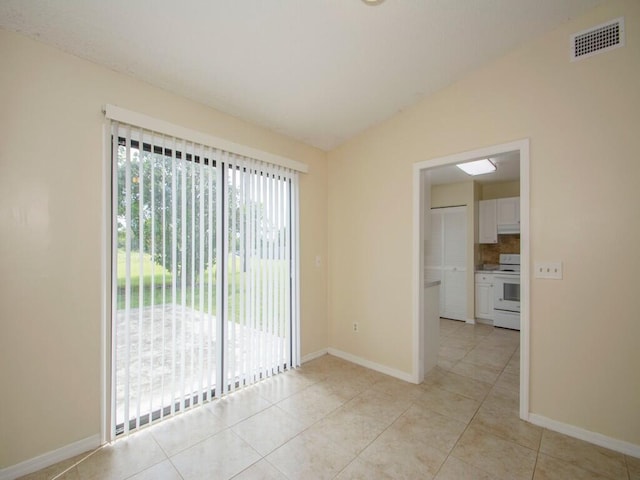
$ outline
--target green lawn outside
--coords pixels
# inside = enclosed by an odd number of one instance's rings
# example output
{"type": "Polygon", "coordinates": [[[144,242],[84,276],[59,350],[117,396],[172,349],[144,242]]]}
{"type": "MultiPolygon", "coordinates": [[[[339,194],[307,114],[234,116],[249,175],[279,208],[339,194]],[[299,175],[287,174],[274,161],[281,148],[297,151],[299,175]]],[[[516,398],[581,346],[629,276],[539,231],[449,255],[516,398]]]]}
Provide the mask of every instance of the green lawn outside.
{"type": "MultiPolygon", "coordinates": [[[[170,304],[181,305],[183,300],[182,295],[183,289],[180,283],[176,285],[176,299],[173,298],[172,279],[170,272],[165,272],[165,281],[164,298],[163,300],[162,275],[163,269],[161,265],[155,265],[149,254],[142,255],[143,286],[142,299],[144,307],[155,305],[170,304]],[[151,291],[151,281],[154,277],[155,288],[151,291]]],[[[234,286],[228,291],[228,300],[234,299],[236,321],[240,321],[240,311],[241,291],[243,287],[245,273],[242,272],[242,262],[237,258],[230,258],[229,265],[230,270],[235,265],[235,277],[229,271],[229,284],[234,286]]],[[[201,291],[204,296],[203,301],[203,308],[204,312],[209,312],[208,291],[209,270],[205,270],[205,278],[204,289],[200,288],[198,276],[193,286],[187,285],[185,291],[185,303],[187,307],[200,311],[200,303],[201,291]]],[[[140,284],[140,255],[136,252],[131,252],[131,275],[130,308],[138,308],[140,304],[139,288],[140,284]]],[[[117,308],[120,310],[125,308],[126,296],[126,255],[124,251],[118,251],[118,279],[117,308]]],[[[254,260],[253,265],[257,275],[261,276],[265,269],[270,263],[279,270],[286,267],[285,261],[254,260]]],[[[216,314],[216,284],[217,266],[214,266],[212,273],[212,300],[211,311],[216,314]]]]}
{"type": "MultiPolygon", "coordinates": [[[[131,287],[136,290],[139,286],[140,280],[140,265],[142,262],[143,274],[143,285],[151,285],[152,277],[155,277],[155,284],[161,284],[163,280],[163,266],[155,264],[149,254],[143,254],[141,259],[139,253],[132,251],[130,255],[131,287]]],[[[126,252],[123,250],[118,250],[117,267],[118,289],[126,287],[126,252]]],[[[172,276],[169,270],[165,271],[165,282],[170,285],[172,281],[172,276]]]]}

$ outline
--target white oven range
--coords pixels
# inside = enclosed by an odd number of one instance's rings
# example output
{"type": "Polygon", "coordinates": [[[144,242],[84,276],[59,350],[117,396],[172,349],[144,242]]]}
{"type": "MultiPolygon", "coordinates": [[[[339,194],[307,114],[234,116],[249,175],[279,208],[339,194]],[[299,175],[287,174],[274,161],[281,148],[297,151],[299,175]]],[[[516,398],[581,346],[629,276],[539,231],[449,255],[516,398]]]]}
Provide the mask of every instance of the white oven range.
{"type": "Polygon", "coordinates": [[[494,274],[493,292],[494,298],[494,326],[499,327],[520,330],[520,254],[500,254],[500,267],[494,274]]]}

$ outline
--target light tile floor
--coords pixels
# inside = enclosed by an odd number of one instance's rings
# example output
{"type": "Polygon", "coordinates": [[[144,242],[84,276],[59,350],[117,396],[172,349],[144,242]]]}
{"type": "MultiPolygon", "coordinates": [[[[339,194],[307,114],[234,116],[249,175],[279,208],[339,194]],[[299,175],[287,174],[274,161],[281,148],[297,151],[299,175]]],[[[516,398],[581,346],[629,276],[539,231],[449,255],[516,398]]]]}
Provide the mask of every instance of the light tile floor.
{"type": "Polygon", "coordinates": [[[528,424],[518,419],[519,337],[517,332],[441,319],[441,345],[438,365],[421,385],[413,385],[326,355],[301,367],[159,424],[98,450],[68,460],[23,478],[30,479],[129,479],[133,480],[250,479],[515,479],[640,479],[640,460],[528,424]]]}

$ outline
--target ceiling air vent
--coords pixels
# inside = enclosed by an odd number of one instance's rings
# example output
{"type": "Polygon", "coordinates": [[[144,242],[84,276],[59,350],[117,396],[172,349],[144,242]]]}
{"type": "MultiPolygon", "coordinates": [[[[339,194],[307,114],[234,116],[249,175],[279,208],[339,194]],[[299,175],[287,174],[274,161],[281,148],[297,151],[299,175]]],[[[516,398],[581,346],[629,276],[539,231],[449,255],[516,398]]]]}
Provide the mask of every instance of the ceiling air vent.
{"type": "Polygon", "coordinates": [[[574,61],[589,57],[619,47],[624,46],[624,20],[622,17],[577,33],[572,35],[570,40],[571,50],[571,61],[574,61]]]}

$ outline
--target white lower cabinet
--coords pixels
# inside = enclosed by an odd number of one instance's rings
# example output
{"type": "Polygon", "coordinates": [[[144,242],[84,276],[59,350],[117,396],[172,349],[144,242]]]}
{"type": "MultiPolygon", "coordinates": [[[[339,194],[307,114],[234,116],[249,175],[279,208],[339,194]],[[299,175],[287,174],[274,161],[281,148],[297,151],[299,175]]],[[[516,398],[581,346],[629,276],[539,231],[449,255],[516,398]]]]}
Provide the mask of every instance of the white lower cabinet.
{"type": "Polygon", "coordinates": [[[475,317],[481,319],[494,320],[493,302],[493,274],[489,273],[475,273],[475,317]]]}

